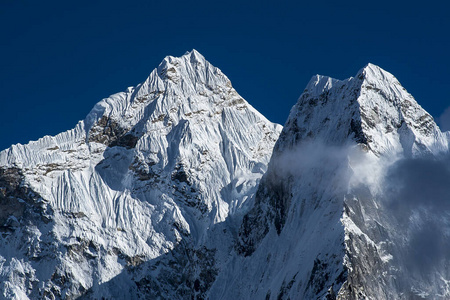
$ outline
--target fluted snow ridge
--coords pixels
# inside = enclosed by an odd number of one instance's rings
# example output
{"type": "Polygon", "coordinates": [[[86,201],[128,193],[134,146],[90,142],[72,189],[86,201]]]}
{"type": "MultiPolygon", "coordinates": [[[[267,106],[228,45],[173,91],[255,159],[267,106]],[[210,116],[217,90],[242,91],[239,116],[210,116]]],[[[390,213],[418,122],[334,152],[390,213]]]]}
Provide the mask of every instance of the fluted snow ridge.
{"type": "Polygon", "coordinates": [[[216,271],[231,247],[233,231],[225,221],[231,217],[239,219],[248,207],[260,178],[265,171],[275,142],[282,127],[271,123],[246,102],[234,89],[226,76],[194,50],[180,57],[167,56],[144,82],[100,101],[76,128],[52,137],[48,136],[26,145],[19,144],[0,152],[1,181],[4,186],[4,212],[0,217],[4,231],[0,257],[0,274],[4,298],[13,298],[16,293],[23,298],[73,298],[83,295],[88,298],[115,297],[179,297],[188,293],[203,295],[215,277],[205,278],[202,274],[216,271]],[[181,252],[206,257],[195,265],[171,264],[168,260],[181,252]],[[156,285],[171,293],[161,294],[161,290],[147,290],[156,285]],[[192,284],[197,278],[202,289],[195,291],[192,284]],[[24,248],[23,240],[35,241],[24,248]],[[223,238],[217,241],[217,227],[223,238]],[[52,253],[44,251],[51,245],[52,253]],[[154,264],[166,266],[156,268],[154,264]]]}

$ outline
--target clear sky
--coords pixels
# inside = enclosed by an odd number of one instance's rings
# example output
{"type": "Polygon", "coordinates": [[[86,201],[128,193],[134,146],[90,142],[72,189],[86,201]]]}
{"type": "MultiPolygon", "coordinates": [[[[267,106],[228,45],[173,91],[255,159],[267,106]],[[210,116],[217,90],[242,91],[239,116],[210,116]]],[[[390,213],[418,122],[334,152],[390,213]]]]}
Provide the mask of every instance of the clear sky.
{"type": "Polygon", "coordinates": [[[252,1],[45,1],[1,0],[0,8],[0,149],[4,149],[15,143],[23,143],[73,128],[78,121],[84,118],[97,101],[142,82],[166,55],[180,56],[189,50],[196,49],[229,77],[237,91],[258,110],[272,121],[284,124],[289,112],[313,74],[321,74],[343,79],[353,76],[369,62],[373,63],[394,74],[423,107],[437,119],[450,104],[448,73],[450,69],[450,4],[445,1],[252,1]]]}

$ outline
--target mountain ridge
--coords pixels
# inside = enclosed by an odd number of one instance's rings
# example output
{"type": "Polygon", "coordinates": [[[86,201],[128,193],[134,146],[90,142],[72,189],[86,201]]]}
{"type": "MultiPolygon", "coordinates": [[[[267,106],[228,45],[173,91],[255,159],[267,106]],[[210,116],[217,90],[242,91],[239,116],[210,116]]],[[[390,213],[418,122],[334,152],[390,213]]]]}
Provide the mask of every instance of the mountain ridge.
{"type": "MultiPolygon", "coordinates": [[[[2,252],[2,285],[5,297],[19,292],[23,297],[56,297],[75,298],[82,295],[94,298],[110,294],[110,289],[132,298],[142,294],[161,295],[162,290],[146,291],[148,285],[173,289],[173,297],[189,294],[201,296],[214,277],[216,265],[203,261],[181,272],[167,261],[177,256],[182,266],[190,262],[180,258],[182,252],[208,257],[217,262],[223,254],[216,254],[214,238],[209,228],[233,215],[239,216],[251,200],[253,192],[266,167],[270,153],[281,127],[270,122],[248,104],[232,87],[227,77],[194,50],[179,58],[167,56],[142,84],[104,99],[95,105],[84,121],[80,121],[75,128],[53,137],[48,136],[26,145],[15,145],[0,153],[0,164],[4,170],[3,182],[8,193],[2,199],[4,226],[5,249],[15,249],[8,255],[2,252]],[[150,268],[152,263],[166,265],[145,274],[137,268],[150,268]],[[23,249],[20,238],[36,242],[23,249]],[[25,203],[10,216],[10,206],[25,203]],[[36,195],[23,199],[22,195],[30,190],[36,195]],[[191,282],[183,273],[195,272],[191,282]],[[114,276],[127,278],[122,282],[114,282],[114,276]],[[140,282],[130,286],[123,282],[140,282]],[[54,254],[48,253],[46,249],[53,249],[54,254]],[[168,273],[173,280],[167,282],[168,273]],[[198,288],[193,290],[194,280],[198,288]]],[[[220,241],[226,245],[231,231],[220,241]]]]}
{"type": "MultiPolygon", "coordinates": [[[[238,276],[253,283],[245,289],[237,283],[232,284],[223,298],[265,298],[342,299],[408,299],[422,295],[429,297],[445,297],[449,292],[441,281],[423,283],[418,279],[406,275],[412,262],[401,258],[410,248],[415,232],[399,230],[398,226],[415,227],[418,221],[405,219],[391,208],[395,200],[389,197],[389,189],[402,190],[402,185],[391,187],[389,175],[406,161],[437,159],[448,153],[448,142],[432,119],[405,90],[394,76],[370,63],[353,77],[346,80],[337,80],[324,76],[314,76],[293,108],[274,149],[268,170],[262,178],[255,197],[255,205],[244,217],[239,233],[237,263],[231,267],[238,276]],[[276,279],[268,274],[278,274],[276,279]],[[252,265],[260,266],[257,271],[252,265]]],[[[414,208],[405,210],[405,215],[416,215],[420,221],[422,217],[414,208]]],[[[437,268],[436,273],[446,274],[445,270],[437,268]]]]}
{"type": "Polygon", "coordinates": [[[449,132],[442,133],[434,121],[390,73],[370,63],[349,79],[339,80],[319,75],[314,75],[291,110],[284,127],[268,121],[237,93],[226,76],[193,49],[180,57],[166,56],[142,83],[100,101],[74,129],[24,145],[18,144],[0,152],[0,279],[3,297],[10,299],[44,298],[91,299],[102,298],[243,299],[376,299],[444,298],[450,295],[446,279],[450,276],[444,265],[450,258],[440,254],[426,270],[418,257],[425,251],[414,252],[411,245],[419,245],[422,240],[421,231],[428,226],[445,238],[447,212],[432,210],[445,202],[446,188],[429,209],[420,199],[405,203],[412,194],[403,188],[412,182],[431,195],[435,192],[418,184],[417,178],[404,174],[421,174],[417,166],[440,172],[419,180],[436,189],[430,182],[439,176],[447,176],[446,162],[439,157],[448,155],[449,132]],[[427,219],[431,213],[440,223],[427,219]]]}

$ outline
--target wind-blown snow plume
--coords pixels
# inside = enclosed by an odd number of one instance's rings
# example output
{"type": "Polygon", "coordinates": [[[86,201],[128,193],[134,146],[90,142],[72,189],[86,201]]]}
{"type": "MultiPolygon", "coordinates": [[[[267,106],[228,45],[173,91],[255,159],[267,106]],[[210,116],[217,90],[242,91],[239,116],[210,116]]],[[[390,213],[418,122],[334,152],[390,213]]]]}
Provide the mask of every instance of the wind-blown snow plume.
{"type": "Polygon", "coordinates": [[[405,242],[398,245],[398,256],[402,255],[396,266],[421,278],[437,272],[441,266],[450,260],[450,194],[450,156],[446,154],[413,158],[407,158],[399,156],[391,157],[378,157],[356,145],[330,146],[319,140],[304,142],[290,150],[286,150],[279,155],[272,158],[272,165],[276,167],[276,171],[279,176],[294,177],[292,185],[298,185],[302,181],[306,181],[315,186],[324,182],[316,175],[320,172],[325,172],[332,175],[327,183],[333,186],[330,197],[338,197],[342,190],[348,190],[349,196],[353,194],[360,195],[361,189],[367,189],[372,197],[378,201],[379,214],[383,215],[382,219],[385,227],[395,231],[395,237],[403,237],[405,242]]]}
{"type": "MultiPolygon", "coordinates": [[[[342,146],[330,145],[320,139],[305,141],[290,149],[287,149],[281,153],[273,156],[271,164],[273,165],[279,175],[284,176],[292,176],[296,177],[300,176],[304,176],[310,172],[319,169],[328,172],[332,172],[336,170],[336,165],[343,165],[345,169],[348,165],[349,156],[352,149],[352,145],[342,146]]],[[[348,176],[343,176],[343,182],[348,179],[348,176]]]]}
{"type": "Polygon", "coordinates": [[[409,158],[399,160],[389,168],[384,179],[384,197],[387,209],[397,221],[408,242],[404,251],[406,255],[405,267],[420,274],[426,274],[440,268],[440,265],[450,261],[450,224],[449,220],[450,214],[450,158],[448,154],[437,157],[426,157],[413,159],[409,158]]]}

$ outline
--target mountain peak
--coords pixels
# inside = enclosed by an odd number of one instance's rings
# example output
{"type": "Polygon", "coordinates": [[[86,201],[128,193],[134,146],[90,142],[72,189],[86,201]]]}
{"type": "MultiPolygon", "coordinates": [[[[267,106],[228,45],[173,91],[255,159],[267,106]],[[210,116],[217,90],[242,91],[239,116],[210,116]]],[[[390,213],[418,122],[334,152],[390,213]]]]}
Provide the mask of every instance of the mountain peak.
{"type": "Polygon", "coordinates": [[[189,55],[191,59],[198,60],[205,60],[204,56],[195,49],[191,50],[188,54],[189,55]]]}
{"type": "Polygon", "coordinates": [[[115,298],[125,299],[148,298],[183,299],[188,298],[207,299],[206,292],[214,281],[223,259],[228,256],[233,246],[234,224],[249,207],[260,179],[266,168],[281,126],[270,122],[246,102],[234,89],[226,76],[193,49],[181,57],[167,56],[144,82],[100,101],[75,129],[25,145],[17,145],[0,153],[0,234],[4,251],[0,251],[0,287],[21,298],[115,298]],[[24,249],[22,240],[37,241],[24,249]],[[15,280],[18,275],[27,281],[15,280]]]}
{"type": "Polygon", "coordinates": [[[180,80],[180,76],[187,75],[193,70],[203,70],[210,65],[206,60],[204,56],[194,49],[191,51],[186,52],[183,56],[179,57],[170,56],[166,56],[163,60],[159,65],[157,69],[159,74],[162,79],[168,79],[176,83],[180,80]]]}
{"type": "Polygon", "coordinates": [[[401,86],[401,85],[395,76],[393,75],[389,72],[374,64],[370,63],[368,63],[364,68],[360,69],[356,76],[355,77],[361,80],[368,82],[377,82],[379,83],[384,82],[386,86],[387,85],[396,85],[401,86]]]}
{"type": "MultiPolygon", "coordinates": [[[[390,73],[386,71],[380,67],[369,62],[365,67],[359,70],[355,77],[356,78],[363,82],[374,82],[378,81],[381,82],[385,82],[388,84],[394,83],[400,85],[397,79],[390,73]]],[[[335,87],[346,83],[347,82],[354,81],[353,77],[344,80],[340,80],[327,76],[317,74],[312,77],[307,85],[305,89],[310,95],[318,95],[322,93],[330,90],[335,87]]]]}
{"type": "MultiPolygon", "coordinates": [[[[392,74],[373,64],[369,63],[357,73],[356,77],[343,80],[338,80],[326,76],[314,75],[292,110],[285,127],[285,134],[291,131],[296,133],[296,138],[290,137],[286,138],[287,143],[317,137],[332,143],[342,143],[351,137],[358,143],[364,143],[377,154],[388,152],[403,153],[410,156],[421,152],[425,149],[432,153],[437,153],[447,149],[445,139],[431,116],[421,107],[392,74]]],[[[284,139],[283,133],[279,139],[284,139]]]]}
{"type": "Polygon", "coordinates": [[[92,125],[99,122],[103,118],[113,119],[125,130],[129,130],[137,125],[139,130],[152,130],[162,124],[177,124],[179,120],[188,117],[219,114],[224,107],[236,105],[244,107],[250,107],[246,101],[235,91],[229,79],[217,68],[212,65],[195,49],[179,57],[167,56],[161,62],[158,67],[153,70],[145,81],[134,88],[130,88],[125,92],[114,94],[98,103],[84,121],[88,132],[92,125]],[[161,123],[154,121],[160,119],[165,121],[161,123]]]}
{"type": "Polygon", "coordinates": [[[319,75],[317,74],[312,77],[306,87],[304,91],[309,93],[311,95],[318,95],[324,92],[329,90],[334,86],[340,83],[341,81],[330,77],[328,76],[319,75]]]}
{"type": "MultiPolygon", "coordinates": [[[[357,73],[356,77],[341,81],[325,76],[315,75],[311,80],[293,108],[274,149],[268,170],[262,178],[255,197],[255,205],[244,218],[240,229],[237,250],[242,258],[229,273],[240,279],[239,283],[227,288],[226,298],[270,298],[279,290],[282,298],[315,299],[404,299],[423,298],[448,298],[449,290],[437,280],[426,281],[429,276],[448,278],[444,264],[449,258],[436,260],[436,274],[425,272],[419,266],[417,274],[408,264],[417,265],[418,257],[404,259],[405,254],[417,251],[416,234],[411,228],[426,226],[419,212],[423,212],[424,220],[430,220],[436,216],[433,210],[426,211],[432,205],[430,199],[439,199],[434,183],[422,184],[425,177],[431,177],[430,181],[437,181],[448,175],[447,171],[434,177],[426,167],[405,168],[394,176],[385,176],[398,167],[393,161],[425,161],[424,157],[433,157],[433,168],[437,167],[437,157],[449,150],[446,139],[429,115],[400,84],[394,76],[377,66],[370,63],[357,73]],[[407,212],[416,193],[427,188],[418,211],[407,212]],[[412,180],[413,184],[400,187],[405,181],[396,177],[408,177],[408,173],[418,172],[427,175],[417,180],[412,180]],[[408,191],[403,198],[396,193],[396,189],[408,191]],[[240,287],[245,285],[245,291],[241,292],[240,287]],[[275,262],[283,262],[281,268],[275,262]],[[404,223],[397,219],[409,220],[404,223]]],[[[428,253],[429,247],[418,255],[434,257],[439,255],[428,253]]],[[[441,242],[443,234],[439,233],[435,238],[441,242]]],[[[432,229],[438,232],[441,223],[432,229]]],[[[432,231],[424,231],[427,236],[432,231]]]]}
{"type": "Polygon", "coordinates": [[[382,68],[377,65],[373,64],[369,62],[370,63],[368,63],[357,73],[361,72],[361,70],[365,71],[380,72],[380,71],[382,72],[386,72],[386,71],[382,69],[382,68]]]}

